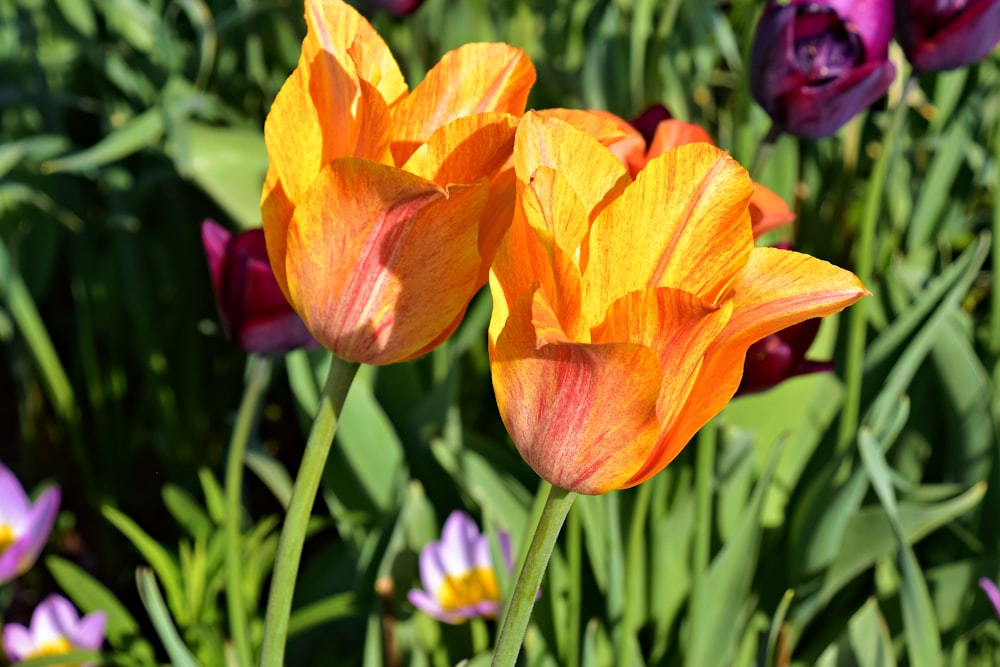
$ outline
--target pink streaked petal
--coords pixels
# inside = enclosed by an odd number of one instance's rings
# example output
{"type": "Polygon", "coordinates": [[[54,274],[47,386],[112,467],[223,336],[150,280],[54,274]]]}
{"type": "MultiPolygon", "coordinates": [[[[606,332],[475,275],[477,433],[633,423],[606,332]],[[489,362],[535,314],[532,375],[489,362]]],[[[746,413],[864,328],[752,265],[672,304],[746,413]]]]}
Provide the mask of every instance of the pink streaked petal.
{"type": "Polygon", "coordinates": [[[26,526],[21,538],[26,540],[27,545],[24,557],[33,563],[44,546],[51,532],[58,513],[61,499],[61,489],[56,486],[51,486],[41,493],[31,509],[26,526]]]}
{"type": "MultiPolygon", "coordinates": [[[[70,603],[57,594],[52,594],[39,603],[33,612],[30,627],[35,645],[40,646],[66,636],[60,618],[65,615],[66,611],[61,605],[70,603]]],[[[75,617],[71,604],[70,609],[75,617]]]]}
{"type": "Polygon", "coordinates": [[[984,577],[979,579],[979,585],[985,593],[991,602],[998,617],[1000,617],[1000,591],[992,580],[984,577]]]}

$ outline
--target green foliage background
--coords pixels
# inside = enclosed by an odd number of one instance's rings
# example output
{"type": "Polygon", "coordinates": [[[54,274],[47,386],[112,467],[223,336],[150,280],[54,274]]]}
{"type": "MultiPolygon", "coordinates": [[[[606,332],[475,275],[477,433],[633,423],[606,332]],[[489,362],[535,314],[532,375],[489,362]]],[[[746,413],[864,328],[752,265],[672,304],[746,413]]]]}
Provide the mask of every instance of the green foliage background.
{"type": "MultiPolygon", "coordinates": [[[[876,216],[864,382],[845,389],[843,372],[795,379],[765,394],[736,399],[664,473],[637,489],[577,501],[557,548],[525,645],[525,665],[1000,665],[1000,624],[975,581],[999,576],[997,387],[1000,332],[990,231],[1000,228],[1000,57],[959,71],[921,76],[905,87],[908,67],[893,47],[900,74],[887,99],[827,141],[810,142],[782,136],[754,176],[793,204],[799,219],[781,238],[795,237],[798,248],[847,267],[857,265],[859,221],[876,216]],[[840,432],[845,390],[861,392],[861,431],[840,432]]],[[[206,216],[238,229],[257,226],[266,155],[260,131],[270,102],[296,63],[304,28],[302,4],[277,0],[0,0],[0,457],[30,486],[57,481],[64,489],[63,511],[43,564],[4,591],[8,620],[24,620],[47,590],[62,589],[82,610],[107,609],[110,619],[105,664],[226,664],[228,631],[222,584],[222,465],[247,370],[245,355],[221,339],[198,230],[206,216]]],[[[484,291],[451,341],[424,359],[397,366],[363,369],[347,402],[300,575],[287,664],[448,665],[486,651],[496,630],[491,622],[445,627],[411,608],[404,595],[418,583],[417,557],[451,510],[464,507],[489,530],[507,529],[520,549],[530,533],[538,481],[507,441],[490,389],[485,331],[491,303],[484,291]]],[[[770,122],[749,96],[747,62],[759,3],[632,0],[429,0],[412,16],[398,20],[366,9],[414,85],[445,51],[467,41],[502,40],[525,48],[539,71],[530,106],[607,108],[627,118],[660,101],[679,118],[699,123],[748,167],[770,122]]],[[[280,519],[328,361],[321,352],[295,352],[277,363],[248,461],[242,553],[252,641],[260,642],[262,604],[280,519]]],[[[812,355],[843,360],[847,316],[827,320],[812,355]]]]}

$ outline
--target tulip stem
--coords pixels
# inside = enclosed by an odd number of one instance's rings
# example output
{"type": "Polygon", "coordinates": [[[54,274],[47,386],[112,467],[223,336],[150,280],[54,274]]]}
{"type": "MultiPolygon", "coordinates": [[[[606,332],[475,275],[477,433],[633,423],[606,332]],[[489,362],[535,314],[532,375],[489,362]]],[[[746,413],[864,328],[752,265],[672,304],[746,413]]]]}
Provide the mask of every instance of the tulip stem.
{"type": "Polygon", "coordinates": [[[695,590],[703,580],[710,562],[712,529],[713,499],[715,476],[717,436],[717,419],[712,419],[702,427],[698,434],[695,449],[695,471],[696,515],[697,519],[693,551],[693,576],[695,590]]]}
{"type": "Polygon", "coordinates": [[[773,150],[775,143],[782,133],[780,127],[772,123],[768,131],[756,148],[751,166],[750,174],[752,178],[758,179],[773,150]]]}
{"type": "Polygon", "coordinates": [[[507,608],[503,624],[498,636],[491,667],[514,667],[521,647],[540,584],[565,518],[576,497],[576,493],[544,483],[541,491],[549,485],[548,496],[520,571],[512,598],[507,608]]]}
{"type": "Polygon", "coordinates": [[[569,511],[566,529],[566,552],[569,587],[567,595],[567,644],[566,663],[567,667],[580,667],[580,654],[582,567],[582,544],[580,511],[578,507],[569,511]]]}
{"type": "Polygon", "coordinates": [[[225,565],[225,583],[230,632],[238,667],[252,666],[252,653],[247,631],[247,615],[241,590],[243,577],[241,550],[242,483],[244,460],[248,442],[256,421],[271,376],[272,362],[268,357],[251,355],[249,360],[250,370],[231,436],[225,475],[224,551],[225,565]]]}
{"type": "Polygon", "coordinates": [[[330,368],[317,412],[294,484],[279,542],[266,611],[263,642],[260,667],[282,667],[293,595],[308,523],[328,455],[348,390],[360,365],[332,356],[330,368]]]}
{"type": "MultiPolygon", "coordinates": [[[[1000,257],[1000,197],[996,193],[1000,193],[1000,169],[995,169],[997,177],[997,186],[993,200],[993,252],[992,256],[994,265],[992,271],[993,288],[992,293],[992,307],[990,321],[990,340],[992,351],[996,353],[1000,352],[1000,266],[996,266],[1000,257]]],[[[995,143],[994,155],[1000,155],[1000,115],[998,113],[994,139],[995,143]]]]}
{"type": "MultiPolygon", "coordinates": [[[[904,88],[902,95],[890,118],[890,125],[885,133],[881,149],[874,163],[868,185],[854,253],[855,273],[866,289],[871,289],[873,277],[876,232],[889,165],[895,153],[895,138],[900,134],[908,107],[907,98],[916,80],[911,76],[904,88]]],[[[836,449],[837,456],[843,455],[854,441],[858,428],[862,393],[864,360],[867,334],[867,299],[862,299],[853,305],[848,314],[845,377],[845,393],[836,449]]]]}

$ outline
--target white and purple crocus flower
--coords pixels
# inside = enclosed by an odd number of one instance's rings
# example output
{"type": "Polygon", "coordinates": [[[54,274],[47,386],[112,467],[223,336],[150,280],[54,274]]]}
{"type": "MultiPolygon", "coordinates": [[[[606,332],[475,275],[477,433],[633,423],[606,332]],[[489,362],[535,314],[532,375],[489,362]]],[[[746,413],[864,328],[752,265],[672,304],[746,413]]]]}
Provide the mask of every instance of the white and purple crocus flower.
{"type": "MultiPolygon", "coordinates": [[[[14,623],[5,624],[3,631],[3,646],[7,657],[12,663],[41,657],[62,655],[80,649],[98,650],[103,643],[107,615],[102,611],[93,612],[81,618],[72,603],[60,595],[52,594],[45,598],[34,610],[29,627],[14,623]]],[[[92,667],[86,664],[81,667],[92,667]]]]}
{"type": "MultiPolygon", "coordinates": [[[[499,587],[487,536],[481,534],[475,521],[464,512],[456,510],[450,514],[443,527],[441,540],[427,545],[420,554],[420,572],[424,589],[409,590],[408,598],[414,606],[444,623],[459,624],[476,617],[495,618],[501,607],[499,587]]],[[[513,567],[509,535],[502,531],[497,535],[507,570],[511,571],[513,567]]]]}
{"type": "Polygon", "coordinates": [[[61,493],[57,486],[49,487],[39,495],[36,502],[32,504],[19,481],[6,466],[0,463],[0,584],[6,583],[27,571],[36,561],[50,534],[60,505],[61,493]]]}

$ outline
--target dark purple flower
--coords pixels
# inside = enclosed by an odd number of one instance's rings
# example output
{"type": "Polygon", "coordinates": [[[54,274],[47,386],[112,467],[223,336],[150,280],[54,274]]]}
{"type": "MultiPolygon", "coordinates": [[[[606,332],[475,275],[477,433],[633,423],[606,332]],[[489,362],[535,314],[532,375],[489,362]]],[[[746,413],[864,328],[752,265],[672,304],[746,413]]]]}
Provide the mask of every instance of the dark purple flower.
{"type": "Polygon", "coordinates": [[[394,17],[401,17],[412,13],[418,9],[424,0],[370,0],[371,4],[394,17]]]}
{"type": "Polygon", "coordinates": [[[895,75],[895,67],[888,59],[888,47],[892,37],[893,15],[893,0],[829,0],[823,1],[793,0],[787,4],[769,0],[758,26],[751,56],[751,92],[781,130],[801,137],[817,139],[831,135],[857,114],[885,94],[895,75]]]}
{"type": "Polygon", "coordinates": [[[833,363],[829,361],[823,362],[808,360],[805,356],[817,333],[821,322],[821,318],[814,318],[789,327],[766,337],[750,346],[745,359],[743,376],[736,395],[741,395],[767,390],[792,377],[806,374],[833,370],[833,363]]]}
{"type": "MultiPolygon", "coordinates": [[[[98,650],[103,645],[106,622],[106,613],[102,611],[93,612],[81,618],[71,602],[60,595],[52,594],[45,598],[34,610],[29,628],[15,623],[5,624],[3,630],[3,645],[7,658],[13,662],[18,662],[31,659],[65,654],[78,649],[98,650]]],[[[88,663],[80,667],[93,667],[88,663]]]]}
{"type": "Polygon", "coordinates": [[[316,343],[299,317],[288,303],[274,276],[268,259],[263,230],[254,228],[234,236],[225,228],[211,220],[204,220],[202,227],[202,237],[217,305],[223,329],[227,337],[248,352],[263,354],[278,354],[305,347],[315,347],[316,343]]]}
{"type": "Polygon", "coordinates": [[[664,105],[660,104],[655,104],[645,109],[639,116],[627,122],[640,133],[646,142],[647,147],[653,143],[654,137],[661,122],[671,119],[672,115],[664,105]]]}
{"type": "MultiPolygon", "coordinates": [[[[458,624],[475,617],[495,618],[501,608],[499,587],[487,536],[480,533],[475,521],[462,511],[456,510],[450,514],[443,527],[441,540],[427,545],[420,554],[420,573],[424,589],[409,590],[408,599],[416,607],[445,623],[458,624]]],[[[512,571],[513,565],[509,535],[500,531],[498,538],[508,571],[512,571]]]]}
{"type": "Polygon", "coordinates": [[[17,477],[0,461],[0,585],[26,572],[36,561],[48,538],[58,513],[61,499],[61,492],[59,486],[52,486],[43,491],[32,504],[17,477]]]}
{"type": "Polygon", "coordinates": [[[1000,0],[896,0],[897,12],[897,33],[908,59],[917,71],[933,71],[959,68],[983,60],[1000,41],[1000,0]]]}

